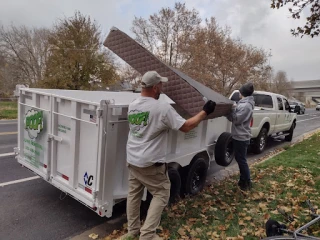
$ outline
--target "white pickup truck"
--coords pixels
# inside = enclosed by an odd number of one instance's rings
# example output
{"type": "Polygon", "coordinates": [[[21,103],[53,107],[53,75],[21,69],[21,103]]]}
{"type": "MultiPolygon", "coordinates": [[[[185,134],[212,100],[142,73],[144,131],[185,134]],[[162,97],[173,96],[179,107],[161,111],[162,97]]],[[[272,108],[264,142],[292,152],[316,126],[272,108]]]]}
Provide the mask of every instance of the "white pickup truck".
{"type": "MultiPolygon", "coordinates": [[[[286,97],[282,95],[269,92],[259,91],[255,91],[253,95],[255,103],[255,107],[253,113],[253,117],[250,125],[252,134],[251,145],[251,150],[255,153],[261,153],[265,149],[267,142],[268,137],[276,137],[285,136],[285,141],[291,141],[293,136],[293,132],[295,128],[296,124],[296,113],[291,113],[289,103],[286,97]]],[[[236,102],[240,100],[239,96],[239,92],[240,91],[236,90],[231,94],[230,99],[236,102]]]]}

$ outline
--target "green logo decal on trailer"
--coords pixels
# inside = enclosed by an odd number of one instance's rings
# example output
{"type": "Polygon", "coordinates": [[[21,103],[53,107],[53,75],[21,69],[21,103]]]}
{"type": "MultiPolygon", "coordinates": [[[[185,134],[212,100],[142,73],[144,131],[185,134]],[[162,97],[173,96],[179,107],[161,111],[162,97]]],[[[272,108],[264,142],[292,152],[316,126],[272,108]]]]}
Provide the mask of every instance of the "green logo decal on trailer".
{"type": "Polygon", "coordinates": [[[35,139],[43,129],[43,111],[31,110],[29,110],[26,115],[25,118],[24,122],[25,128],[28,133],[28,134],[31,139],[35,139]]]}

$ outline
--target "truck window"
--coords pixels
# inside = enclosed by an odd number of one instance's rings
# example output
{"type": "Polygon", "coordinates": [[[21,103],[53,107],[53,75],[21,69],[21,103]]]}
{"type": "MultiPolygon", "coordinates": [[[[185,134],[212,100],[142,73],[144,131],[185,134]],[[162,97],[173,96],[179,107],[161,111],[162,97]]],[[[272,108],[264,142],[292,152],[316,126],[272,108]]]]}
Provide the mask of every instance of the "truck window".
{"type": "Polygon", "coordinates": [[[290,107],[290,106],[289,102],[285,99],[284,100],[285,110],[288,111],[289,111],[290,107]]]}
{"type": "Polygon", "coordinates": [[[253,94],[254,100],[255,102],[255,106],[263,108],[273,108],[273,102],[271,96],[263,94],[253,94]]]}
{"type": "Polygon", "coordinates": [[[298,105],[298,103],[296,102],[289,102],[290,105],[298,105]]]}
{"type": "Polygon", "coordinates": [[[239,92],[234,92],[234,93],[231,98],[232,101],[238,102],[240,99],[239,92]]]}
{"type": "Polygon", "coordinates": [[[283,104],[282,99],[283,98],[277,97],[278,106],[278,110],[283,110],[283,104]]]}

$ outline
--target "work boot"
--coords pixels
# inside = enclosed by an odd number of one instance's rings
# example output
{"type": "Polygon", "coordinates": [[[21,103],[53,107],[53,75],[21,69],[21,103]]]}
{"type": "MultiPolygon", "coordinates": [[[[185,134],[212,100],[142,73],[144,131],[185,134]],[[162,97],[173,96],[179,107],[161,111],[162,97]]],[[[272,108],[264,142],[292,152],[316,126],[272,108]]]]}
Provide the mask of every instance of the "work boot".
{"type": "Polygon", "coordinates": [[[125,234],[118,238],[118,240],[137,240],[138,238],[138,234],[132,234],[129,233],[125,234]]]}
{"type": "Polygon", "coordinates": [[[250,191],[252,187],[252,183],[251,180],[245,181],[240,179],[238,182],[238,185],[242,191],[250,191]]]}
{"type": "MultiPolygon", "coordinates": [[[[152,236],[152,240],[162,240],[164,239],[157,234],[155,234],[152,236]]],[[[151,238],[140,237],[140,239],[139,240],[149,239],[151,238]]]]}

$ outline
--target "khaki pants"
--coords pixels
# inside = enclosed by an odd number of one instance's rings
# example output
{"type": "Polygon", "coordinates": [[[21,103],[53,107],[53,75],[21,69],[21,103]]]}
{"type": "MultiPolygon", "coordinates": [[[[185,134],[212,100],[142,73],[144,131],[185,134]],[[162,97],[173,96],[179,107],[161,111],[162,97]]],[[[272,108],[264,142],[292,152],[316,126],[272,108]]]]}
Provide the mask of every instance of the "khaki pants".
{"type": "Polygon", "coordinates": [[[160,223],[161,217],[163,210],[167,204],[170,196],[170,181],[168,177],[166,166],[164,163],[162,166],[152,166],[144,168],[140,168],[135,166],[129,165],[129,188],[127,200],[127,209],[128,229],[128,233],[134,235],[139,234],[139,230],[141,232],[140,236],[140,240],[150,240],[154,238],[156,234],[156,230],[160,223]],[[144,190],[144,186],[153,196],[153,197],[149,207],[146,219],[144,224],[141,228],[140,217],[140,206],[144,190]]]}

